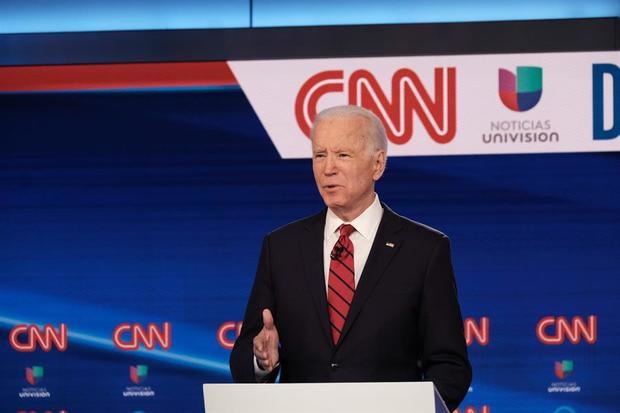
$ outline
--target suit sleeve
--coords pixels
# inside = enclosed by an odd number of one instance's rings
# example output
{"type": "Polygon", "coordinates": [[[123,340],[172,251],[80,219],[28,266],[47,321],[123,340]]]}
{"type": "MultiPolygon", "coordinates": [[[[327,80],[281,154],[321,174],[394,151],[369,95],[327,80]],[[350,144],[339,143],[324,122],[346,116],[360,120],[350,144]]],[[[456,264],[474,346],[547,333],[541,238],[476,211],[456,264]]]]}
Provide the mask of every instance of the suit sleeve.
{"type": "Polygon", "coordinates": [[[418,340],[421,346],[421,360],[424,379],[433,381],[450,411],[456,409],[467,393],[472,377],[472,370],[467,354],[467,349],[464,336],[462,318],[458,302],[456,286],[451,260],[449,239],[442,235],[435,246],[428,263],[422,294],[419,317],[419,335],[418,340]]]}
{"type": "MultiPolygon", "coordinates": [[[[276,322],[276,314],[272,286],[270,258],[269,236],[266,236],[263,242],[257,270],[253,286],[247,306],[240,334],[235,343],[230,358],[230,368],[234,382],[247,383],[257,383],[254,367],[253,340],[263,327],[262,318],[262,312],[265,308],[270,309],[276,322]]],[[[267,382],[274,382],[278,373],[277,368],[260,381],[267,382]]]]}

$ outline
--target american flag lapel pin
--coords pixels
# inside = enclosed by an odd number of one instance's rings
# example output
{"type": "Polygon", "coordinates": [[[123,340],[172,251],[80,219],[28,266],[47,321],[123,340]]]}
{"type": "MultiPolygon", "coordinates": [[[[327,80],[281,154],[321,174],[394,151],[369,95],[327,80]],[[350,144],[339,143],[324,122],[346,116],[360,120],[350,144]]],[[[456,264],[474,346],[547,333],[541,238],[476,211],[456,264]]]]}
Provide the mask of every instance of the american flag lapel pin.
{"type": "Polygon", "coordinates": [[[386,242],[386,244],[385,245],[391,248],[394,248],[395,244],[391,242],[386,242]]]}

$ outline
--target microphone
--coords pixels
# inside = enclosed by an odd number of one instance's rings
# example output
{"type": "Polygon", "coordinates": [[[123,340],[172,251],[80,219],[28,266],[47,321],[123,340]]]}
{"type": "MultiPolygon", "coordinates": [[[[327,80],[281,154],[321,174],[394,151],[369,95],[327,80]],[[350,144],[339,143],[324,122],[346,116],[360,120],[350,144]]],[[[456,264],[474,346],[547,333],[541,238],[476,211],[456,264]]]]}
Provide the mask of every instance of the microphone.
{"type": "Polygon", "coordinates": [[[337,242],[334,246],[330,255],[331,260],[332,259],[339,259],[344,249],[344,246],[337,242]]]}

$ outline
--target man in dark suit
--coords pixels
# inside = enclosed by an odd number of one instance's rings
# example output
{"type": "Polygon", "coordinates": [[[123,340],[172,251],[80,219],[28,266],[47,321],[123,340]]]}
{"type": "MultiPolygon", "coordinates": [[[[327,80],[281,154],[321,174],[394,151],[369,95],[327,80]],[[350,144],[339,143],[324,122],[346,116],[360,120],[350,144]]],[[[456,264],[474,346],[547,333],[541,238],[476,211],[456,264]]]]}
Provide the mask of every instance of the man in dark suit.
{"type": "Polygon", "coordinates": [[[420,381],[433,381],[451,411],[455,409],[465,396],[471,381],[471,366],[468,359],[450,254],[449,239],[442,233],[398,215],[379,201],[373,186],[385,171],[387,143],[384,127],[376,116],[365,109],[353,106],[329,108],[317,115],[311,134],[313,157],[313,171],[319,192],[327,208],[318,214],[277,229],[265,237],[255,280],[240,335],[231,354],[230,365],[235,382],[273,382],[279,371],[281,382],[420,381]]]}

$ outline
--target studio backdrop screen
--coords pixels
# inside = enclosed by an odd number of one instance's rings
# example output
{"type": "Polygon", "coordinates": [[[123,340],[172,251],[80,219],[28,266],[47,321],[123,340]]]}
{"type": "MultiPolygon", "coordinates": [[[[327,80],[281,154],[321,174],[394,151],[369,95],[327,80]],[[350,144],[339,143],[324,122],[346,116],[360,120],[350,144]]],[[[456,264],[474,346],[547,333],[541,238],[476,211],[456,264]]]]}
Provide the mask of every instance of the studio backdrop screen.
{"type": "Polygon", "coordinates": [[[381,200],[398,213],[441,230],[449,236],[474,379],[459,412],[612,413],[618,410],[620,324],[616,316],[620,294],[620,56],[617,51],[600,52],[372,57],[0,67],[0,229],[0,412],[202,412],[202,383],[230,382],[228,359],[241,322],[254,275],[262,239],[271,230],[324,208],[312,177],[308,126],[319,109],[335,104],[359,104],[373,110],[385,124],[389,139],[387,172],[376,187],[381,200]]]}

